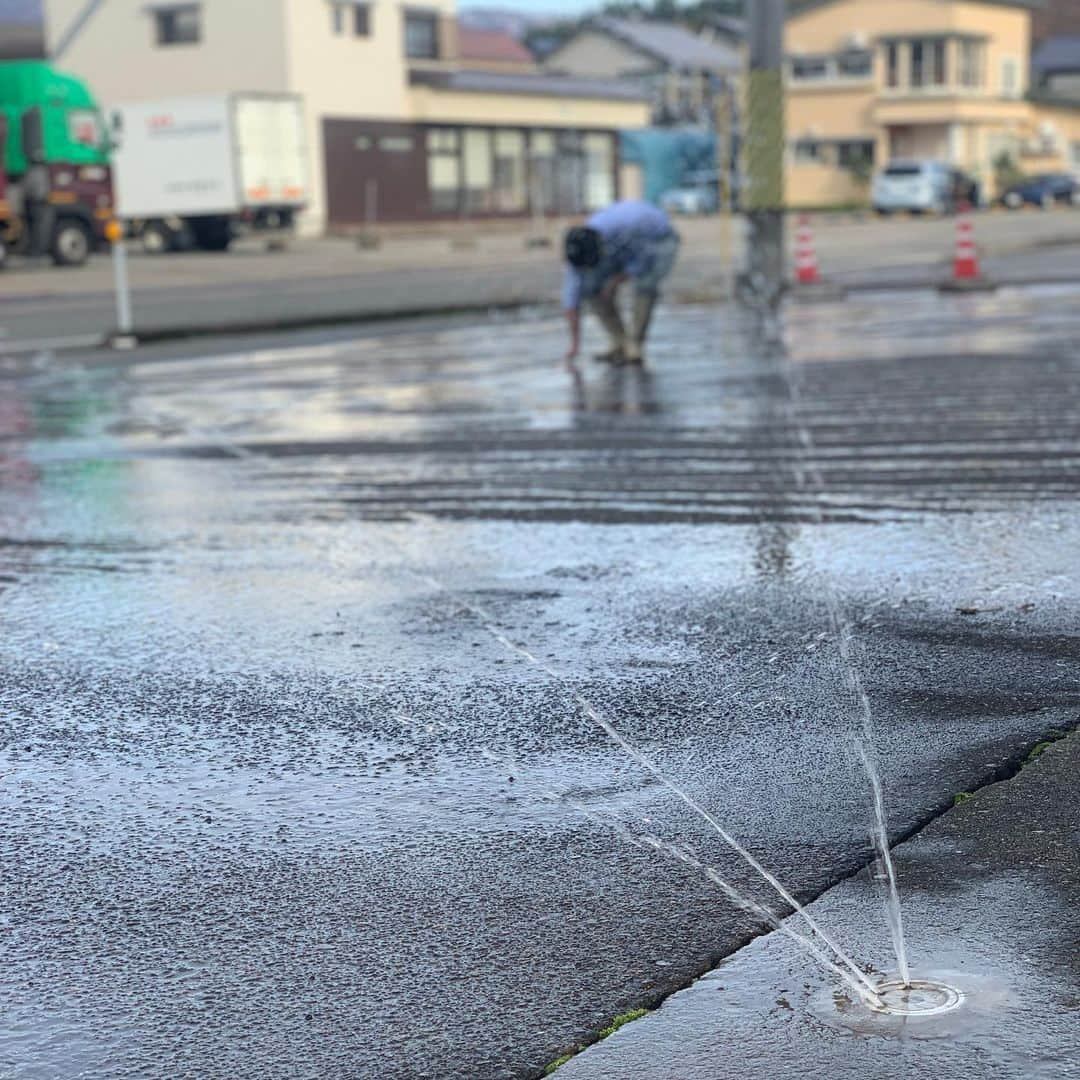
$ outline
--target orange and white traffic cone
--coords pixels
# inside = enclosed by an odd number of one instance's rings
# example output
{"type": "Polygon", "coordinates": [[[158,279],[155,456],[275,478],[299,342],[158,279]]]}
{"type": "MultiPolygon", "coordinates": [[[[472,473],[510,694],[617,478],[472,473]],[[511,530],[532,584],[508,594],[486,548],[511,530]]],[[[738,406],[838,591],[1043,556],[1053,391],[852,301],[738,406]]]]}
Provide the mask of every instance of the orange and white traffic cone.
{"type": "Polygon", "coordinates": [[[815,249],[812,229],[807,215],[803,214],[799,216],[796,238],[795,259],[797,284],[803,286],[821,284],[822,279],[815,249]]]}
{"type": "Polygon", "coordinates": [[[954,279],[959,282],[979,281],[981,274],[977,248],[974,237],[974,223],[969,213],[962,211],[957,218],[956,233],[956,247],[954,263],[954,279]]]}

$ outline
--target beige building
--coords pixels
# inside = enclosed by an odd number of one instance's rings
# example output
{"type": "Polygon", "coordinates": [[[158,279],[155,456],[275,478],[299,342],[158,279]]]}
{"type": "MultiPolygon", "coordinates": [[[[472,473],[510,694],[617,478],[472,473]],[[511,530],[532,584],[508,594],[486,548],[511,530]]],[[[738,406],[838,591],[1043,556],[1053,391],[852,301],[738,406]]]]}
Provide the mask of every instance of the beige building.
{"type": "Polygon", "coordinates": [[[788,203],[795,206],[821,206],[868,201],[868,169],[896,158],[928,158],[949,163],[975,176],[988,194],[995,193],[995,165],[1005,154],[1025,173],[1067,167],[1080,145],[1080,111],[1062,104],[1047,108],[1029,100],[1032,11],[1039,0],[805,0],[795,4],[786,29],[787,73],[788,203]]]}
{"type": "MultiPolygon", "coordinates": [[[[312,199],[304,224],[308,231],[358,226],[374,215],[378,221],[427,221],[546,212],[578,213],[616,196],[619,187],[617,130],[644,126],[650,110],[639,89],[608,81],[555,78],[540,73],[472,70],[459,65],[454,0],[427,0],[417,5],[395,0],[258,0],[258,20],[252,17],[253,5],[230,0],[112,0],[100,6],[59,59],[60,66],[86,79],[106,105],[202,93],[243,92],[293,93],[302,96],[306,108],[312,199]]],[[[51,48],[64,39],[86,0],[45,0],[47,39],[51,48]]]]}

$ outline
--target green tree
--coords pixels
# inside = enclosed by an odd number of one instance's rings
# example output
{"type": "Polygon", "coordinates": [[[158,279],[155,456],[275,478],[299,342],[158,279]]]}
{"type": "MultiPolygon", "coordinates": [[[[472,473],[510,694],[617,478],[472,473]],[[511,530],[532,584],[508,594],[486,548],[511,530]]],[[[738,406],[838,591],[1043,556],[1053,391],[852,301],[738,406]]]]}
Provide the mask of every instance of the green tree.
{"type": "Polygon", "coordinates": [[[999,192],[1023,180],[1024,174],[1009,151],[1003,151],[993,160],[993,168],[996,187],[999,192]]]}

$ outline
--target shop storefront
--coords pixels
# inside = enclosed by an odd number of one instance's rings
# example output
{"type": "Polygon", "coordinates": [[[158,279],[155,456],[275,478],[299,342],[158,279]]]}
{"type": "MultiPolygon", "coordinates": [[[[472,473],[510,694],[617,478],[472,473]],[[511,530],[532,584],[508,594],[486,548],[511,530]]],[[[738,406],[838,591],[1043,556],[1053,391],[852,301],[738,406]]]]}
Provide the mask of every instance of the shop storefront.
{"type": "Polygon", "coordinates": [[[328,216],[331,227],[393,222],[544,215],[571,216],[599,208],[618,197],[618,140],[616,131],[449,124],[402,124],[363,120],[328,119],[324,121],[328,216]]]}

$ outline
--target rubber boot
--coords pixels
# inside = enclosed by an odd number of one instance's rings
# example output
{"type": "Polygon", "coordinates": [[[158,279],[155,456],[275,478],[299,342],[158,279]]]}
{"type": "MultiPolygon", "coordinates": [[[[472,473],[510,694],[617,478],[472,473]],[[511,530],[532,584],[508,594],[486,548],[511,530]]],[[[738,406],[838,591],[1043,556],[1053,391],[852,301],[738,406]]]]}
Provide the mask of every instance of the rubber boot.
{"type": "Polygon", "coordinates": [[[593,311],[609,336],[611,347],[609,352],[597,355],[596,359],[611,363],[621,363],[624,357],[627,340],[626,330],[613,299],[606,299],[597,298],[592,303],[593,311]]]}
{"type": "Polygon", "coordinates": [[[627,361],[636,364],[643,364],[643,349],[654,311],[657,297],[653,293],[634,292],[631,333],[624,350],[627,361]]]}

